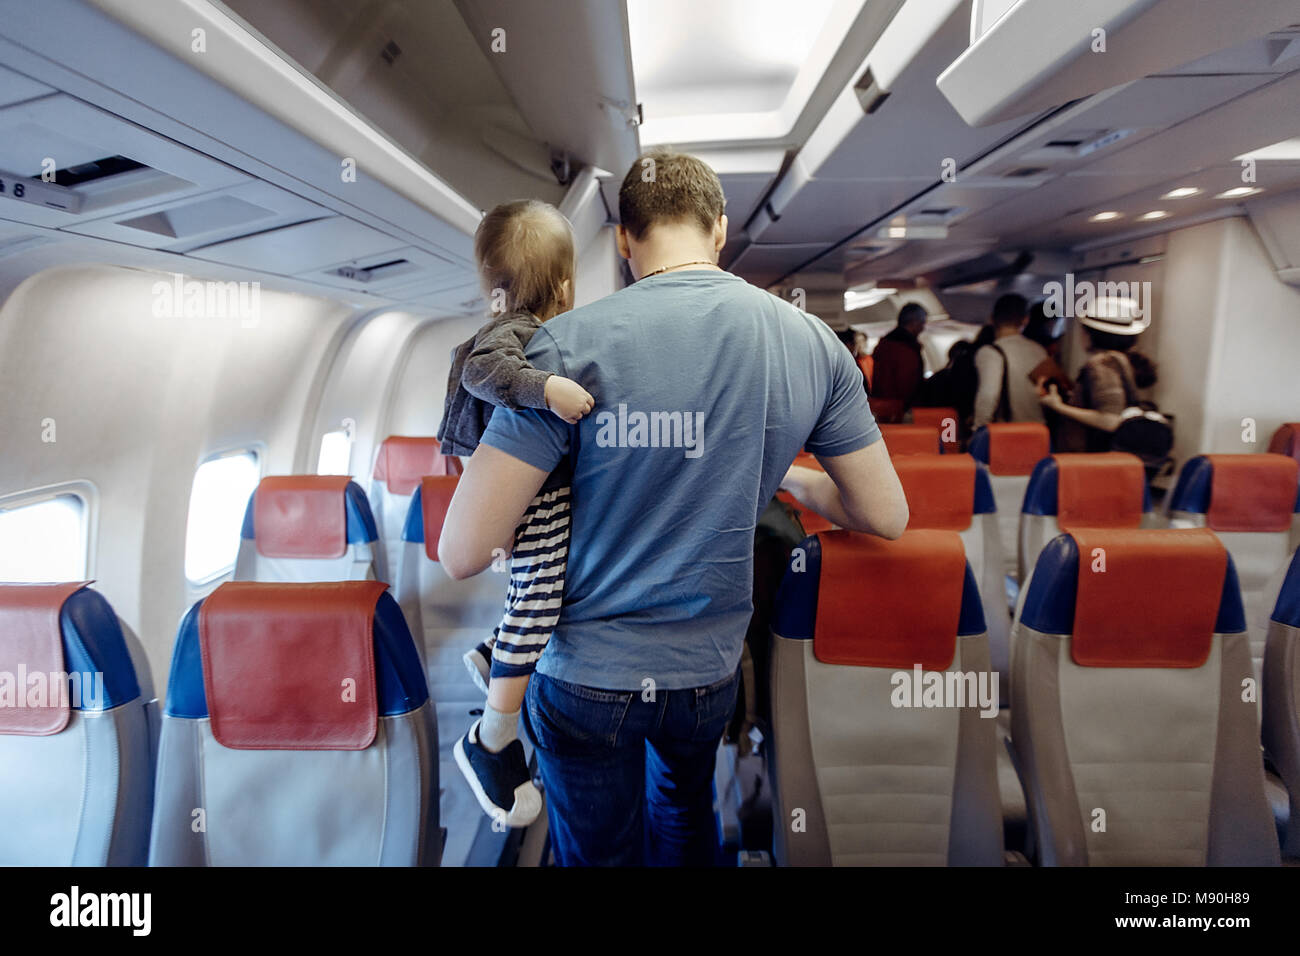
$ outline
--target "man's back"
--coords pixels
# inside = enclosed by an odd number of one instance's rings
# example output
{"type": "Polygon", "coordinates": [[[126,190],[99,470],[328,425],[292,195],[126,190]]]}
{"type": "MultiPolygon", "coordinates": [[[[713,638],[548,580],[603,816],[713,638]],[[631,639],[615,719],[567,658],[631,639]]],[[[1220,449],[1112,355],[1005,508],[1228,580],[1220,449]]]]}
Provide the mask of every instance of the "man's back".
{"type": "Polygon", "coordinates": [[[1044,419],[1036,385],[1029,379],[1029,374],[1048,357],[1046,350],[1039,344],[1019,334],[1001,336],[993,344],[982,347],[976,354],[975,362],[979,377],[978,391],[976,396],[974,422],[977,427],[999,419],[1004,368],[1010,407],[1010,421],[1040,422],[1044,419]]]}
{"type": "Polygon", "coordinates": [[[867,408],[859,371],[848,352],[819,320],[725,272],[695,270],[650,277],[608,298],[550,321],[535,335],[527,356],[536,365],[576,379],[597,398],[596,412],[572,427],[545,413],[497,411],[483,441],[540,468],[551,469],[571,447],[573,454],[573,522],[563,614],[537,670],[554,678],[595,688],[636,689],[647,676],[664,689],[702,686],[726,677],[735,671],[750,613],[754,525],[800,447],[826,455],[846,454],[872,443],[879,434],[867,408]]]}
{"type": "Polygon", "coordinates": [[[919,341],[903,328],[896,328],[880,340],[873,352],[874,365],[872,394],[874,398],[900,400],[907,404],[911,402],[924,377],[924,362],[919,341]]]}

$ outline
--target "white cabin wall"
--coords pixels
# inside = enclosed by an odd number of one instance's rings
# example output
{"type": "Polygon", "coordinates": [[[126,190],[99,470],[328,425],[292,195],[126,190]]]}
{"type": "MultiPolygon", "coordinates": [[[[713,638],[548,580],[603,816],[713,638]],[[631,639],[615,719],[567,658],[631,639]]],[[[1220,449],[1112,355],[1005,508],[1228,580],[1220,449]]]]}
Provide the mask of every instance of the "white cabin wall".
{"type": "Polygon", "coordinates": [[[1218,301],[1220,313],[1202,430],[1202,447],[1207,451],[1222,453],[1265,450],[1272,433],[1283,423],[1300,419],[1300,289],[1282,282],[1249,220],[1236,218],[1223,222],[1223,286],[1218,301]],[[1250,417],[1256,422],[1255,443],[1244,443],[1242,421],[1250,417]]]}
{"type": "Polygon", "coordinates": [[[157,318],[153,311],[155,283],[171,281],[171,275],[106,266],[77,266],[47,270],[22,282],[0,309],[0,375],[6,400],[0,412],[0,495],[76,479],[92,482],[98,493],[98,517],[90,573],[120,616],[138,633],[147,651],[156,688],[164,688],[175,632],[190,597],[184,573],[185,535],[192,480],[198,463],[215,452],[260,444],[263,474],[290,472],[316,372],[352,309],[325,299],[260,290],[260,316],[246,327],[237,317],[157,318]],[[42,420],[55,419],[56,442],[42,442],[42,420]]]}
{"type": "Polygon", "coordinates": [[[450,371],[452,350],[458,345],[473,336],[484,321],[481,316],[466,316],[429,322],[418,329],[409,342],[403,363],[397,374],[394,399],[387,425],[388,435],[435,436],[442,419],[450,371]]]}

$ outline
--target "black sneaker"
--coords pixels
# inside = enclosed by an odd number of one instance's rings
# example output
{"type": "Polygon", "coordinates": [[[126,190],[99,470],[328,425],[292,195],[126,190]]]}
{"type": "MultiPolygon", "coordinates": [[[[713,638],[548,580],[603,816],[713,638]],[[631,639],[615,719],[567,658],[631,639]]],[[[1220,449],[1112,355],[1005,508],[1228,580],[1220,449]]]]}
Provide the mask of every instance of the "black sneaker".
{"type": "Polygon", "coordinates": [[[481,643],[463,655],[463,661],[470,675],[476,686],[485,696],[488,692],[488,683],[490,679],[492,651],[491,647],[485,643],[481,643]]]}
{"type": "Polygon", "coordinates": [[[456,742],[454,749],[456,762],[484,812],[507,827],[526,827],[535,821],[542,809],[542,797],[532,780],[526,764],[522,742],[516,739],[498,753],[492,753],[483,746],[478,736],[480,722],[476,721],[467,733],[456,742]]]}

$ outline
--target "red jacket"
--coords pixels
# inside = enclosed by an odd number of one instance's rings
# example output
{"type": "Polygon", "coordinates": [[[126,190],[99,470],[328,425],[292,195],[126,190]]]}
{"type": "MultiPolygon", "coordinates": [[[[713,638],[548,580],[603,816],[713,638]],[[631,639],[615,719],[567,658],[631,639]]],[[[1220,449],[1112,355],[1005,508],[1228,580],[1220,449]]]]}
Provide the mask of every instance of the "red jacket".
{"type": "Polygon", "coordinates": [[[924,365],[921,346],[916,338],[901,328],[896,328],[879,341],[873,352],[874,366],[871,395],[878,399],[897,399],[909,406],[924,376],[924,365]]]}

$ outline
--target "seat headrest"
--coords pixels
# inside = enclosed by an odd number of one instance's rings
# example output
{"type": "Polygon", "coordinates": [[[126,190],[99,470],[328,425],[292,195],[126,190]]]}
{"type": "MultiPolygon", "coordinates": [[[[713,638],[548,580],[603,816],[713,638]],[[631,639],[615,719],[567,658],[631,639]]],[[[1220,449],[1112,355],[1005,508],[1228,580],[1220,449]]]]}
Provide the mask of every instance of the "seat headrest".
{"type": "Polygon", "coordinates": [[[969,456],[955,455],[901,456],[892,462],[903,488],[910,512],[908,528],[961,531],[971,527],[976,495],[977,462],[969,456]]]}
{"type": "Polygon", "coordinates": [[[388,586],[375,580],[342,582],[279,584],[234,581],[221,585],[201,603],[198,626],[204,688],[214,738],[222,745],[234,749],[360,750],[374,741],[379,711],[374,650],[374,620],[376,603],[388,586]]]}
{"type": "Polygon", "coordinates": [[[60,733],[69,723],[71,707],[67,687],[67,672],[60,619],[64,604],[71,595],[85,587],[88,582],[0,586],[0,734],[28,736],[46,736],[60,733]]]}
{"type": "Polygon", "coordinates": [[[1293,555],[1277,599],[1270,618],[1281,624],[1295,628],[1300,628],[1300,549],[1293,555]]]}
{"type": "Polygon", "coordinates": [[[1290,530],[1297,503],[1298,486],[1300,482],[1300,462],[1286,456],[1271,454],[1207,455],[1212,471],[1210,497],[1206,523],[1212,530],[1228,532],[1285,532],[1290,530]]]}
{"type": "Polygon", "coordinates": [[[1235,570],[1223,545],[1209,529],[1162,530],[1077,529],[1054,539],[1038,558],[1020,616],[1022,625],[1044,634],[1070,635],[1072,659],[1080,666],[1109,667],[1199,667],[1207,661],[1214,633],[1240,633],[1246,628],[1235,570]]]}
{"type": "Polygon", "coordinates": [[[376,457],[372,478],[377,481],[383,481],[390,493],[398,495],[411,495],[418,485],[421,478],[428,475],[447,475],[460,473],[459,462],[440,453],[440,445],[436,438],[427,437],[390,436],[382,442],[376,457]]]}
{"type": "Polygon", "coordinates": [[[936,427],[940,432],[940,438],[945,451],[956,454],[960,449],[960,442],[958,438],[958,424],[960,420],[956,409],[949,407],[913,407],[911,411],[913,424],[936,427]]]}
{"type": "Polygon", "coordinates": [[[941,453],[942,448],[939,429],[935,426],[915,424],[886,424],[879,427],[891,456],[941,453]]]}
{"type": "Polygon", "coordinates": [[[1137,456],[1121,453],[1099,453],[1095,454],[1058,454],[1041,460],[1035,468],[1027,487],[1022,512],[1033,515],[1056,515],[1062,531],[1078,527],[1117,528],[1139,528],[1144,512],[1151,511],[1142,462],[1137,456]]]}
{"type": "Polygon", "coordinates": [[[1050,435],[1045,425],[1038,423],[996,423],[981,427],[971,439],[970,454],[987,465],[994,476],[1007,476],[1030,475],[1038,462],[1050,454],[1050,435]]]}
{"type": "Polygon", "coordinates": [[[374,519],[363,490],[347,476],[292,475],[263,477],[251,498],[246,513],[241,537],[254,540],[259,555],[276,558],[338,558],[345,554],[349,543],[374,542],[378,537],[374,519]]]}
{"type": "Polygon", "coordinates": [[[952,531],[907,531],[895,542],[847,531],[824,532],[804,540],[794,556],[779,591],[773,630],[782,637],[812,641],[815,657],[825,663],[909,670],[919,663],[926,670],[945,670],[954,660],[957,636],[984,634],[985,626],[978,590],[966,561],[960,537],[952,531]]]}
{"type": "Polygon", "coordinates": [[[412,501],[402,540],[413,542],[424,542],[426,556],[437,563],[440,536],[450,503],[458,484],[458,476],[427,476],[422,479],[420,487],[412,501]]]}
{"type": "Polygon", "coordinates": [[[1300,461],[1300,423],[1285,423],[1279,427],[1272,437],[1268,449],[1269,453],[1286,455],[1300,461]]]}

